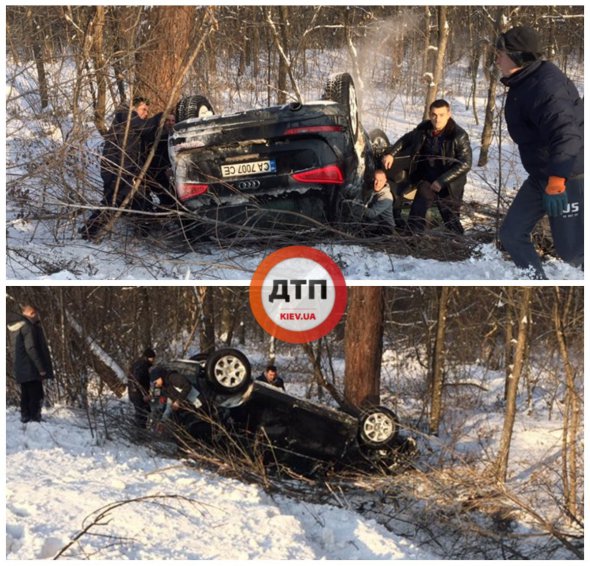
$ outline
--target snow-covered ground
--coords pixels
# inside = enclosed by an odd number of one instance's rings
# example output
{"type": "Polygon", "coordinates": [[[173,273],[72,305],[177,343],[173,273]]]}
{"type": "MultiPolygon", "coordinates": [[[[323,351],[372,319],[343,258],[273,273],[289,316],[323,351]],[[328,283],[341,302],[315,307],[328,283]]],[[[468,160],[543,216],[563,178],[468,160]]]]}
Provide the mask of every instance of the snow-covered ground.
{"type": "MultiPolygon", "coordinates": [[[[84,194],[89,200],[89,209],[100,200],[101,188],[98,172],[98,157],[101,140],[88,116],[88,139],[76,146],[67,139],[71,128],[66,108],[58,120],[49,110],[41,119],[30,118],[31,109],[38,107],[33,68],[17,69],[8,63],[7,181],[23,178],[11,191],[7,200],[7,279],[62,280],[249,280],[259,263],[275,249],[220,247],[200,243],[195,251],[179,250],[135,238],[123,221],[111,237],[99,244],[81,241],[75,231],[89,211],[84,210],[76,226],[71,221],[57,220],[54,213],[40,215],[29,210],[27,202],[43,193],[48,211],[60,209],[67,183],[69,194],[84,194]],[[67,172],[44,173],[43,187],[30,174],[45,151],[68,163],[67,172]]],[[[481,244],[468,259],[460,261],[440,261],[372,250],[360,246],[324,243],[317,247],[336,260],[348,280],[511,280],[528,279],[492,244],[481,244]]],[[[512,199],[526,175],[508,135],[504,132],[501,158],[495,141],[491,148],[489,162],[485,167],[477,167],[483,118],[476,124],[469,98],[470,82],[465,77],[465,62],[458,62],[448,69],[443,95],[451,104],[454,118],[470,134],[475,164],[469,175],[464,199],[466,203],[474,202],[496,208],[496,188],[501,177],[504,206],[512,199]]],[[[365,129],[382,128],[393,141],[419,123],[422,117],[422,99],[412,99],[393,90],[391,86],[366,79],[363,87],[358,86],[363,101],[362,121],[365,129]]],[[[238,97],[218,76],[207,94],[214,100],[220,112],[229,112],[261,105],[265,99],[245,77],[238,97]]],[[[304,93],[306,99],[317,98],[328,71],[349,71],[350,64],[345,53],[336,52],[316,58],[310,58],[304,93]]],[[[547,277],[556,280],[584,280],[583,271],[552,258],[546,266],[547,277]]],[[[486,83],[482,76],[475,95],[480,115],[485,107],[486,83]]],[[[581,71],[572,77],[583,95],[583,77],[581,71]]],[[[466,229],[478,224],[477,217],[465,218],[466,229]]],[[[67,65],[59,71],[66,74],[74,72],[67,65]]],[[[371,61],[366,68],[368,75],[376,62],[371,61]]],[[[498,107],[502,96],[499,92],[498,107]]]]}
{"type": "MultiPolygon", "coordinates": [[[[410,433],[418,440],[420,453],[416,461],[417,471],[410,470],[398,478],[375,476],[349,486],[350,491],[331,490],[333,505],[288,498],[275,489],[268,493],[258,485],[231,479],[173,456],[158,444],[133,443],[122,429],[109,424],[109,434],[91,434],[85,414],[58,404],[44,410],[44,422],[21,425],[17,408],[6,408],[6,555],[8,559],[48,559],[75,540],[63,557],[102,559],[205,559],[209,560],[298,559],[427,559],[475,556],[486,545],[484,556],[503,556],[495,536],[504,536],[487,511],[460,507],[499,487],[494,481],[480,481],[498,453],[504,415],[502,397],[506,378],[502,371],[490,371],[476,364],[465,366],[447,376],[449,383],[462,382],[463,386],[446,390],[444,417],[439,437],[431,437],[416,429],[410,433]],[[429,513],[439,513],[440,522],[429,526],[429,513]],[[413,533],[410,538],[394,533],[413,533]]],[[[511,513],[508,544],[523,555],[536,558],[572,558],[567,549],[548,544],[547,523],[567,531],[561,500],[562,386],[542,370],[536,371],[538,380],[528,399],[526,387],[521,388],[511,447],[507,488],[515,497],[485,501],[492,509],[504,507],[511,513]]],[[[394,351],[386,349],[383,366],[383,402],[396,410],[405,428],[418,421],[424,407],[417,387],[422,369],[399,359],[394,351]],[[403,376],[395,369],[404,362],[403,376]]],[[[290,373],[286,386],[290,394],[302,396],[307,392],[306,374],[290,373]]],[[[112,414],[131,413],[131,404],[112,399],[112,414]]],[[[296,362],[288,356],[279,356],[281,368],[296,362]]],[[[579,536],[581,527],[573,525],[572,533],[579,536]]]]}
{"type": "Polygon", "coordinates": [[[6,416],[6,558],[11,559],[49,559],[67,545],[109,505],[128,500],[126,504],[113,509],[66,551],[63,557],[120,560],[147,559],[239,560],[262,559],[338,559],[357,560],[430,559],[434,557],[406,539],[396,536],[377,523],[354,512],[331,506],[300,502],[281,496],[271,496],[258,487],[184,465],[181,461],[156,456],[148,448],[123,441],[98,441],[90,434],[82,415],[61,406],[47,411],[44,422],[21,424],[16,409],[8,408],[6,416]]]}

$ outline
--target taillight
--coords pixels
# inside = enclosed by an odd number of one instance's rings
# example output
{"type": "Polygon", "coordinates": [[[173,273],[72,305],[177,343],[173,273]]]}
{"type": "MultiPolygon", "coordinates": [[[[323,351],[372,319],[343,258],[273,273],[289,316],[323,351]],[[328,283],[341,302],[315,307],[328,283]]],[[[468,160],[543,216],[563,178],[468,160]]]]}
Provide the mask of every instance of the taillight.
{"type": "Polygon", "coordinates": [[[184,201],[197,196],[204,194],[208,189],[208,184],[183,183],[178,186],[178,196],[180,200],[184,201]]]}
{"type": "Polygon", "coordinates": [[[312,133],[340,132],[344,130],[343,126],[337,125],[324,125],[320,126],[311,126],[303,127],[291,128],[285,131],[284,135],[296,135],[312,133]]]}
{"type": "Polygon", "coordinates": [[[307,183],[332,184],[343,184],[344,178],[341,169],[336,165],[331,165],[294,174],[291,177],[298,182],[307,183]]]}

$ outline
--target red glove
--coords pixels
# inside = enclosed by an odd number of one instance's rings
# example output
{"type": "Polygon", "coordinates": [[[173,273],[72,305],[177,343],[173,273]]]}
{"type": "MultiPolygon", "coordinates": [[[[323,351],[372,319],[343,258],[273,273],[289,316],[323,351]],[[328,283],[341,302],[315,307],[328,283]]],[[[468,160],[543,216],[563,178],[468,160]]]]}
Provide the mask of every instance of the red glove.
{"type": "Polygon", "coordinates": [[[553,195],[560,194],[566,190],[566,179],[561,177],[550,176],[545,190],[546,194],[553,195]]]}

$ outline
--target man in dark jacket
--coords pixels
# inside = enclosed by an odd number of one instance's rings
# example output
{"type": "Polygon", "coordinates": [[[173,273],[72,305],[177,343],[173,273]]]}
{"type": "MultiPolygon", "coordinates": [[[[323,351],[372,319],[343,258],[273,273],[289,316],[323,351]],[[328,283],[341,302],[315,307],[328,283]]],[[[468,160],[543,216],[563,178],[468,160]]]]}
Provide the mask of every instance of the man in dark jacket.
{"type": "MultiPolygon", "coordinates": [[[[154,154],[147,171],[146,179],[149,190],[157,196],[161,210],[166,211],[172,210],[176,202],[175,193],[171,183],[172,170],[172,166],[168,150],[168,139],[170,134],[173,130],[176,121],[174,113],[169,113],[166,118],[162,135],[155,149],[154,154]]],[[[146,157],[150,150],[151,145],[146,148],[146,157]]]]}
{"type": "Polygon", "coordinates": [[[41,324],[38,310],[33,305],[23,305],[22,310],[22,316],[17,320],[9,324],[9,330],[14,333],[14,374],[17,382],[21,387],[21,421],[25,423],[32,421],[41,422],[42,403],[44,398],[43,381],[54,377],[51,358],[47,342],[41,324]]]}
{"type": "Polygon", "coordinates": [[[184,426],[188,429],[194,422],[200,420],[195,418],[195,409],[199,409],[202,405],[199,392],[185,376],[178,372],[162,366],[156,366],[150,370],[150,378],[153,396],[166,400],[166,406],[160,421],[170,420],[175,423],[184,426]]]}
{"type": "MultiPolygon", "coordinates": [[[[148,119],[149,109],[149,101],[142,97],[135,97],[131,108],[124,106],[117,110],[110,128],[106,134],[101,160],[101,176],[103,183],[103,197],[101,204],[105,207],[119,207],[131,192],[133,187],[134,181],[141,171],[144,164],[146,146],[153,144],[162,116],[161,112],[148,119]]],[[[95,210],[80,231],[83,238],[92,239],[108,221],[110,215],[107,210],[95,210]]],[[[134,210],[145,210],[149,208],[149,200],[138,191],[128,204],[128,208],[134,210]]]]}
{"type": "Polygon", "coordinates": [[[128,382],[128,390],[129,398],[134,406],[135,412],[135,423],[138,428],[145,429],[150,411],[150,369],[153,365],[155,361],[156,355],[153,349],[148,348],[143,351],[143,355],[132,364],[128,382]]]}
{"type": "Polygon", "coordinates": [[[451,231],[462,234],[464,230],[459,217],[467,175],[472,163],[472,153],[468,135],[451,117],[450,104],[446,101],[441,99],[433,102],[429,107],[430,119],[423,122],[410,132],[401,137],[394,145],[386,149],[382,158],[382,163],[385,170],[390,170],[397,154],[409,154],[411,158],[409,181],[416,186],[417,192],[411,207],[408,226],[413,232],[423,232],[426,223],[425,219],[428,209],[436,202],[445,226],[451,231]]]}
{"type": "Polygon", "coordinates": [[[583,167],[584,151],[583,102],[574,84],[554,64],[540,59],[541,50],[540,39],[536,31],[530,27],[520,26],[509,30],[498,37],[496,63],[500,70],[503,84],[509,88],[505,106],[505,117],[510,136],[518,146],[522,163],[529,176],[520,188],[509,209],[500,231],[501,242],[517,266],[527,270],[533,278],[546,279],[539,257],[531,241],[531,233],[535,225],[544,215],[548,215],[556,250],[560,257],[575,266],[583,265],[583,167]]]}
{"type": "Polygon", "coordinates": [[[284,381],[278,374],[277,369],[275,365],[268,365],[265,370],[261,375],[256,378],[257,381],[269,384],[274,386],[280,389],[285,390],[284,381]]]}

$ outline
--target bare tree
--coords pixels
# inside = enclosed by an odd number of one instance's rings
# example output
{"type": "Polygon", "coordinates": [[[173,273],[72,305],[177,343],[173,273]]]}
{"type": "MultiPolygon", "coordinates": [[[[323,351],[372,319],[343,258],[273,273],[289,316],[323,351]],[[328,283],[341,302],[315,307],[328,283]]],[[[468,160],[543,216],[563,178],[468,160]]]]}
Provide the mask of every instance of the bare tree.
{"type": "Polygon", "coordinates": [[[201,316],[201,325],[199,334],[200,338],[200,352],[207,353],[215,350],[215,311],[214,288],[201,286],[196,289],[201,316]]]}
{"type": "MultiPolygon", "coordinates": [[[[484,51],[484,62],[488,84],[487,100],[485,110],[484,126],[482,131],[480,155],[479,154],[478,166],[482,167],[487,165],[489,157],[489,150],[492,143],[494,126],[496,114],[496,94],[499,77],[499,73],[495,66],[495,45],[488,42],[484,51]]],[[[492,40],[504,30],[506,26],[504,15],[505,7],[497,6],[491,33],[492,40]]]]}
{"type": "Polygon", "coordinates": [[[447,17],[448,6],[439,6],[437,9],[437,16],[438,42],[436,50],[436,56],[433,71],[425,73],[425,78],[427,82],[427,91],[423,118],[427,119],[429,115],[429,108],[433,101],[437,98],[437,94],[439,90],[440,84],[444,75],[445,59],[446,52],[449,33],[449,23],[447,17]]]}
{"type": "Polygon", "coordinates": [[[445,286],[440,289],[438,309],[437,325],[434,344],[431,368],[430,386],[431,394],[431,405],[429,429],[431,434],[438,434],[442,412],[442,397],[444,381],[445,349],[445,341],[446,337],[448,304],[452,294],[452,288],[445,286]]]}
{"type": "MultiPolygon", "coordinates": [[[[571,518],[578,520],[582,520],[577,495],[582,493],[582,486],[578,485],[577,463],[578,439],[580,424],[580,409],[579,394],[576,387],[574,370],[571,363],[566,338],[564,319],[568,317],[567,308],[563,308],[560,289],[556,286],[554,295],[553,318],[557,342],[565,373],[566,387],[562,443],[562,480],[564,488],[565,506],[571,518]]],[[[571,295],[574,288],[570,288],[571,295]]]]}
{"type": "Polygon", "coordinates": [[[525,360],[525,354],[527,347],[528,330],[530,322],[532,287],[525,287],[519,294],[520,305],[518,327],[514,357],[514,364],[508,382],[504,422],[500,445],[495,466],[495,475],[498,481],[506,482],[510,447],[516,413],[516,406],[518,386],[525,360]]]}

